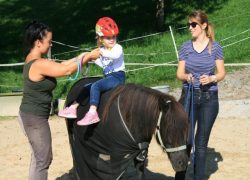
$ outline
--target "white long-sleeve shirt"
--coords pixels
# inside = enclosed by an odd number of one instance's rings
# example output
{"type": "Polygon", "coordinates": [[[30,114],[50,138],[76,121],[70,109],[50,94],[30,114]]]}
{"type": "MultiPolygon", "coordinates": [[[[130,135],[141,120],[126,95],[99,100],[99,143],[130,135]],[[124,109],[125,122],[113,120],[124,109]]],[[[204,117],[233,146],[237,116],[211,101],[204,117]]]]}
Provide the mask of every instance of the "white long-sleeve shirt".
{"type": "Polygon", "coordinates": [[[102,56],[101,56],[93,62],[99,66],[103,68],[103,71],[105,75],[112,73],[112,72],[125,71],[124,55],[122,46],[118,44],[116,44],[111,50],[104,48],[106,47],[101,47],[100,49],[102,56]]]}

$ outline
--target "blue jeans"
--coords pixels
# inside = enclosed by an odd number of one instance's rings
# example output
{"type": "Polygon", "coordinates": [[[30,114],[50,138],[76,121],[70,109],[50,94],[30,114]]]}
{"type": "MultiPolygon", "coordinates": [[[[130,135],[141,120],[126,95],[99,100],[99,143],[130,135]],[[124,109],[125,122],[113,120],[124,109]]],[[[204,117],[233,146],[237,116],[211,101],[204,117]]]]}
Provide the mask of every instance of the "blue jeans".
{"type": "MultiPolygon", "coordinates": [[[[207,147],[211,131],[219,110],[218,95],[218,91],[208,91],[194,90],[193,99],[194,97],[193,110],[194,124],[197,124],[197,129],[195,133],[195,147],[194,170],[194,179],[196,180],[200,180],[204,179],[205,173],[205,167],[207,147]]],[[[192,105],[190,100],[191,98],[191,92],[188,93],[188,89],[183,89],[184,97],[184,101],[185,99],[184,105],[186,108],[186,110],[189,114],[189,120],[191,120],[191,115],[190,111],[192,105]],[[187,105],[186,102],[190,102],[187,105]],[[189,97],[187,97],[187,96],[189,93],[189,97]]],[[[189,135],[187,144],[192,144],[191,130],[191,126],[189,129],[189,135]]],[[[184,178],[180,178],[180,175],[177,179],[185,179],[185,173],[181,172],[179,173],[184,175],[184,178]]]]}
{"type": "Polygon", "coordinates": [[[105,76],[103,79],[99,80],[92,84],[90,91],[90,105],[93,105],[98,106],[100,100],[100,96],[101,92],[107,91],[118,86],[118,85],[126,83],[125,82],[125,72],[121,71],[117,72],[114,72],[105,76]]]}

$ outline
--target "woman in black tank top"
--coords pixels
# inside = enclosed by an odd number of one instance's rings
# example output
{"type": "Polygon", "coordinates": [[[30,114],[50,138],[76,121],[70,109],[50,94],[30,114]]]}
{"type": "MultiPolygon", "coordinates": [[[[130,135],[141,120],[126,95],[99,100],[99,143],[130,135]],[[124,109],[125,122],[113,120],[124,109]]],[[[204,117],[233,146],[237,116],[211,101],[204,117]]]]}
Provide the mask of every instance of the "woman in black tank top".
{"type": "Polygon", "coordinates": [[[100,51],[97,49],[87,53],[83,53],[71,59],[59,63],[43,58],[43,56],[47,54],[52,44],[52,31],[47,25],[37,22],[32,22],[25,27],[24,42],[25,64],[23,70],[24,88],[23,97],[20,108],[19,116],[19,120],[22,128],[29,141],[32,151],[32,156],[29,174],[29,179],[34,180],[46,180],[48,175],[48,169],[52,159],[51,134],[48,122],[48,120],[52,98],[52,92],[56,85],[56,78],[69,75],[76,71],[79,63],[86,64],[89,60],[96,59],[100,56],[100,51]]]}

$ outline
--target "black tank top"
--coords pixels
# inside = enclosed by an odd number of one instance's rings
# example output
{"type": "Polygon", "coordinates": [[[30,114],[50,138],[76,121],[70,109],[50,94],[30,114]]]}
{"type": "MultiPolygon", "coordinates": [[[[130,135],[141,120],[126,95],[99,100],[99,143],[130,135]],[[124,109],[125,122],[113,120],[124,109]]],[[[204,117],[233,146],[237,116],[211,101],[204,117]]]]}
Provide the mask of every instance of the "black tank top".
{"type": "Polygon", "coordinates": [[[40,116],[44,116],[48,117],[51,109],[52,93],[53,90],[56,86],[57,82],[55,78],[51,77],[44,77],[46,78],[40,81],[36,82],[35,82],[29,79],[29,72],[31,65],[37,60],[33,60],[24,65],[23,72],[24,87],[23,96],[20,108],[20,111],[29,113],[40,116]]]}

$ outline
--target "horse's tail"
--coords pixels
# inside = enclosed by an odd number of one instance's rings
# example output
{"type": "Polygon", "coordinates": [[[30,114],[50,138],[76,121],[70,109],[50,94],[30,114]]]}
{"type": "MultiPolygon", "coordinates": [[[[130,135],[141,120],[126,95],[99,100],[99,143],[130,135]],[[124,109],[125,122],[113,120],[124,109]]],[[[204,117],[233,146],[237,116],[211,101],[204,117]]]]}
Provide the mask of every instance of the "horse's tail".
{"type": "Polygon", "coordinates": [[[114,101],[114,99],[118,97],[124,90],[125,92],[126,87],[125,85],[121,85],[119,86],[116,88],[115,88],[114,92],[113,92],[108,100],[108,101],[105,107],[103,112],[103,116],[102,116],[104,121],[107,119],[109,111],[113,101],[114,101]]]}

